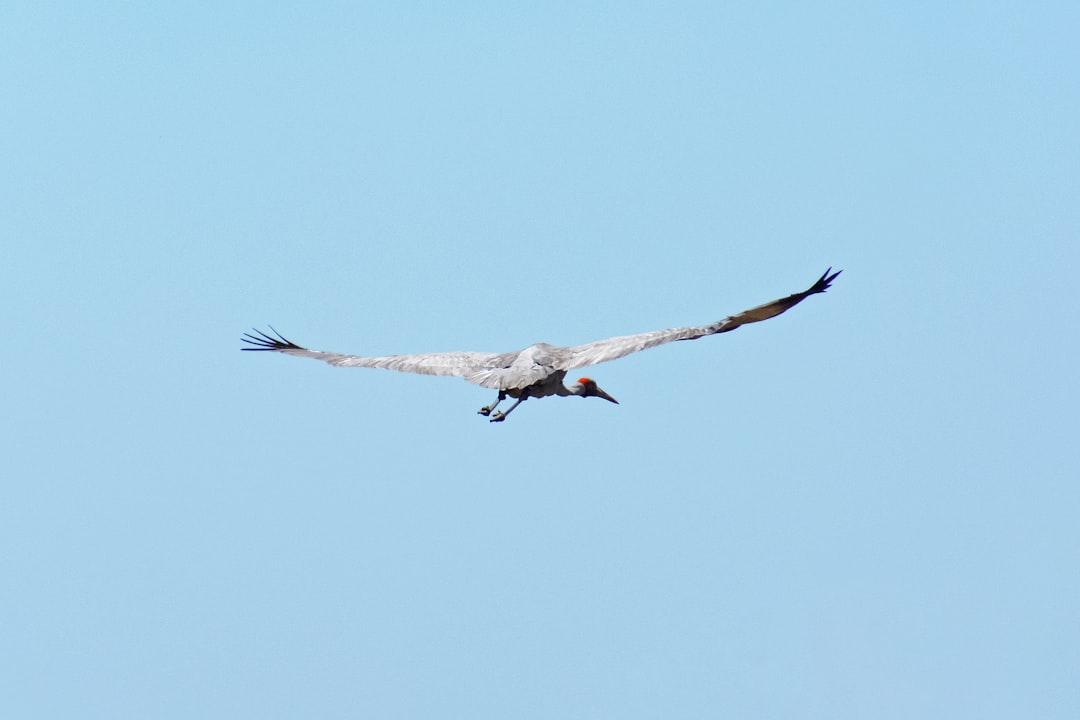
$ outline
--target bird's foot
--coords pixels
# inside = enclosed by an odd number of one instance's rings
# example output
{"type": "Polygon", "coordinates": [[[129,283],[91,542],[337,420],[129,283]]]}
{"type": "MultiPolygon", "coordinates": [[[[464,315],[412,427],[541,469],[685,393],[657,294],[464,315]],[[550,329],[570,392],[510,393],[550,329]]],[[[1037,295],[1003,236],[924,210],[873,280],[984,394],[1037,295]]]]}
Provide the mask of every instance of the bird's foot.
{"type": "Polygon", "coordinates": [[[483,416],[489,416],[492,411],[492,407],[486,406],[480,409],[477,413],[483,416]]]}
{"type": "Polygon", "coordinates": [[[490,419],[490,422],[501,422],[505,420],[506,414],[500,411],[493,413],[490,419]]]}

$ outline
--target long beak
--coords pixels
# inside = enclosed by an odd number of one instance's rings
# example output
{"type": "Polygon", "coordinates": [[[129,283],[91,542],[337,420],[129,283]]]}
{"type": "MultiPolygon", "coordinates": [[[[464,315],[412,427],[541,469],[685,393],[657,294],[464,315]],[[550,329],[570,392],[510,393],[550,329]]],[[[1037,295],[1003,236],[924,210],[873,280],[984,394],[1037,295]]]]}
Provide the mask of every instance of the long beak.
{"type": "Polygon", "coordinates": [[[619,404],[617,400],[603,390],[598,387],[596,389],[596,396],[600,397],[613,403],[619,404]]]}

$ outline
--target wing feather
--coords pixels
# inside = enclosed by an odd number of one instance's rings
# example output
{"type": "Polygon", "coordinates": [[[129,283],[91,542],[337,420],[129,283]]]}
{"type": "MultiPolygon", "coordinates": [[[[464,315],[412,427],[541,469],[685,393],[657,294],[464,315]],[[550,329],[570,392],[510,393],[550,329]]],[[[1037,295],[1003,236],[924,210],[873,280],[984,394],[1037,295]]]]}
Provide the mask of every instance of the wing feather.
{"type": "Polygon", "coordinates": [[[294,356],[316,359],[338,367],[364,367],[438,376],[460,376],[472,383],[494,389],[524,388],[557,372],[602,363],[675,341],[696,339],[708,335],[732,331],[743,325],[769,319],[785,312],[813,294],[825,292],[840,272],[832,273],[830,267],[809,289],[750,309],[705,326],[676,328],[611,338],[573,347],[555,347],[541,343],[517,352],[497,354],[466,351],[369,357],[314,350],[295,344],[270,327],[271,335],[256,329],[242,337],[246,351],[271,351],[294,356]]]}
{"type": "Polygon", "coordinates": [[[368,357],[309,349],[289,341],[271,327],[272,336],[256,329],[252,333],[245,333],[242,341],[251,346],[242,349],[248,351],[272,351],[292,356],[316,359],[337,367],[357,367],[378,368],[411,373],[441,376],[466,376],[489,367],[509,363],[517,353],[504,355],[465,351],[439,353],[409,354],[375,357],[368,357]]]}
{"type": "Polygon", "coordinates": [[[527,387],[544,379],[559,371],[557,364],[560,353],[564,353],[569,349],[556,347],[543,343],[539,343],[518,352],[495,357],[488,365],[466,375],[465,380],[484,387],[502,390],[527,387]]]}
{"type": "Polygon", "coordinates": [[[813,294],[825,292],[842,270],[831,274],[831,267],[808,289],[727,317],[708,326],[675,328],[633,335],[615,337],[570,348],[557,367],[563,370],[589,366],[617,359],[628,355],[675,341],[696,339],[708,335],[732,331],[743,325],[769,319],[783,313],[813,294]]]}

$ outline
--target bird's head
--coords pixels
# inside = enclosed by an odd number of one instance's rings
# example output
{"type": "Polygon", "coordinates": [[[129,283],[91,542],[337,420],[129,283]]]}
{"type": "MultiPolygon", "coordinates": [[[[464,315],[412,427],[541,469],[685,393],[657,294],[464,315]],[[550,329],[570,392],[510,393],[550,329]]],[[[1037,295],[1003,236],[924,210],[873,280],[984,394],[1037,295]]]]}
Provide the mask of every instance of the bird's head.
{"type": "Polygon", "coordinates": [[[600,388],[595,381],[587,377],[582,377],[573,385],[569,388],[572,394],[584,397],[600,397],[618,405],[618,401],[600,388]]]}

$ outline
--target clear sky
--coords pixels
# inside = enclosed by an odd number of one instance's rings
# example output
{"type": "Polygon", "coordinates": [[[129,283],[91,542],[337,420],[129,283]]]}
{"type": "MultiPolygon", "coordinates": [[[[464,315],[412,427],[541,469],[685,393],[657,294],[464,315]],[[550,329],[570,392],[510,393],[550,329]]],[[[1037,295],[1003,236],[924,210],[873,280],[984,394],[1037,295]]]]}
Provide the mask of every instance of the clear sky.
{"type": "Polygon", "coordinates": [[[1074,310],[1080,267],[1080,7],[1075,2],[837,3],[480,3],[56,3],[5,3],[0,9],[0,303],[6,343],[0,399],[0,716],[7,718],[1073,718],[1080,717],[1080,333],[1074,310]],[[309,347],[363,354],[459,350],[506,351],[706,322],[807,287],[830,265],[845,269],[832,290],[765,324],[649,351],[587,371],[622,404],[576,398],[529,401],[499,426],[475,414],[494,394],[456,379],[332,368],[309,360],[240,352],[240,333],[269,323],[309,347]]]}

